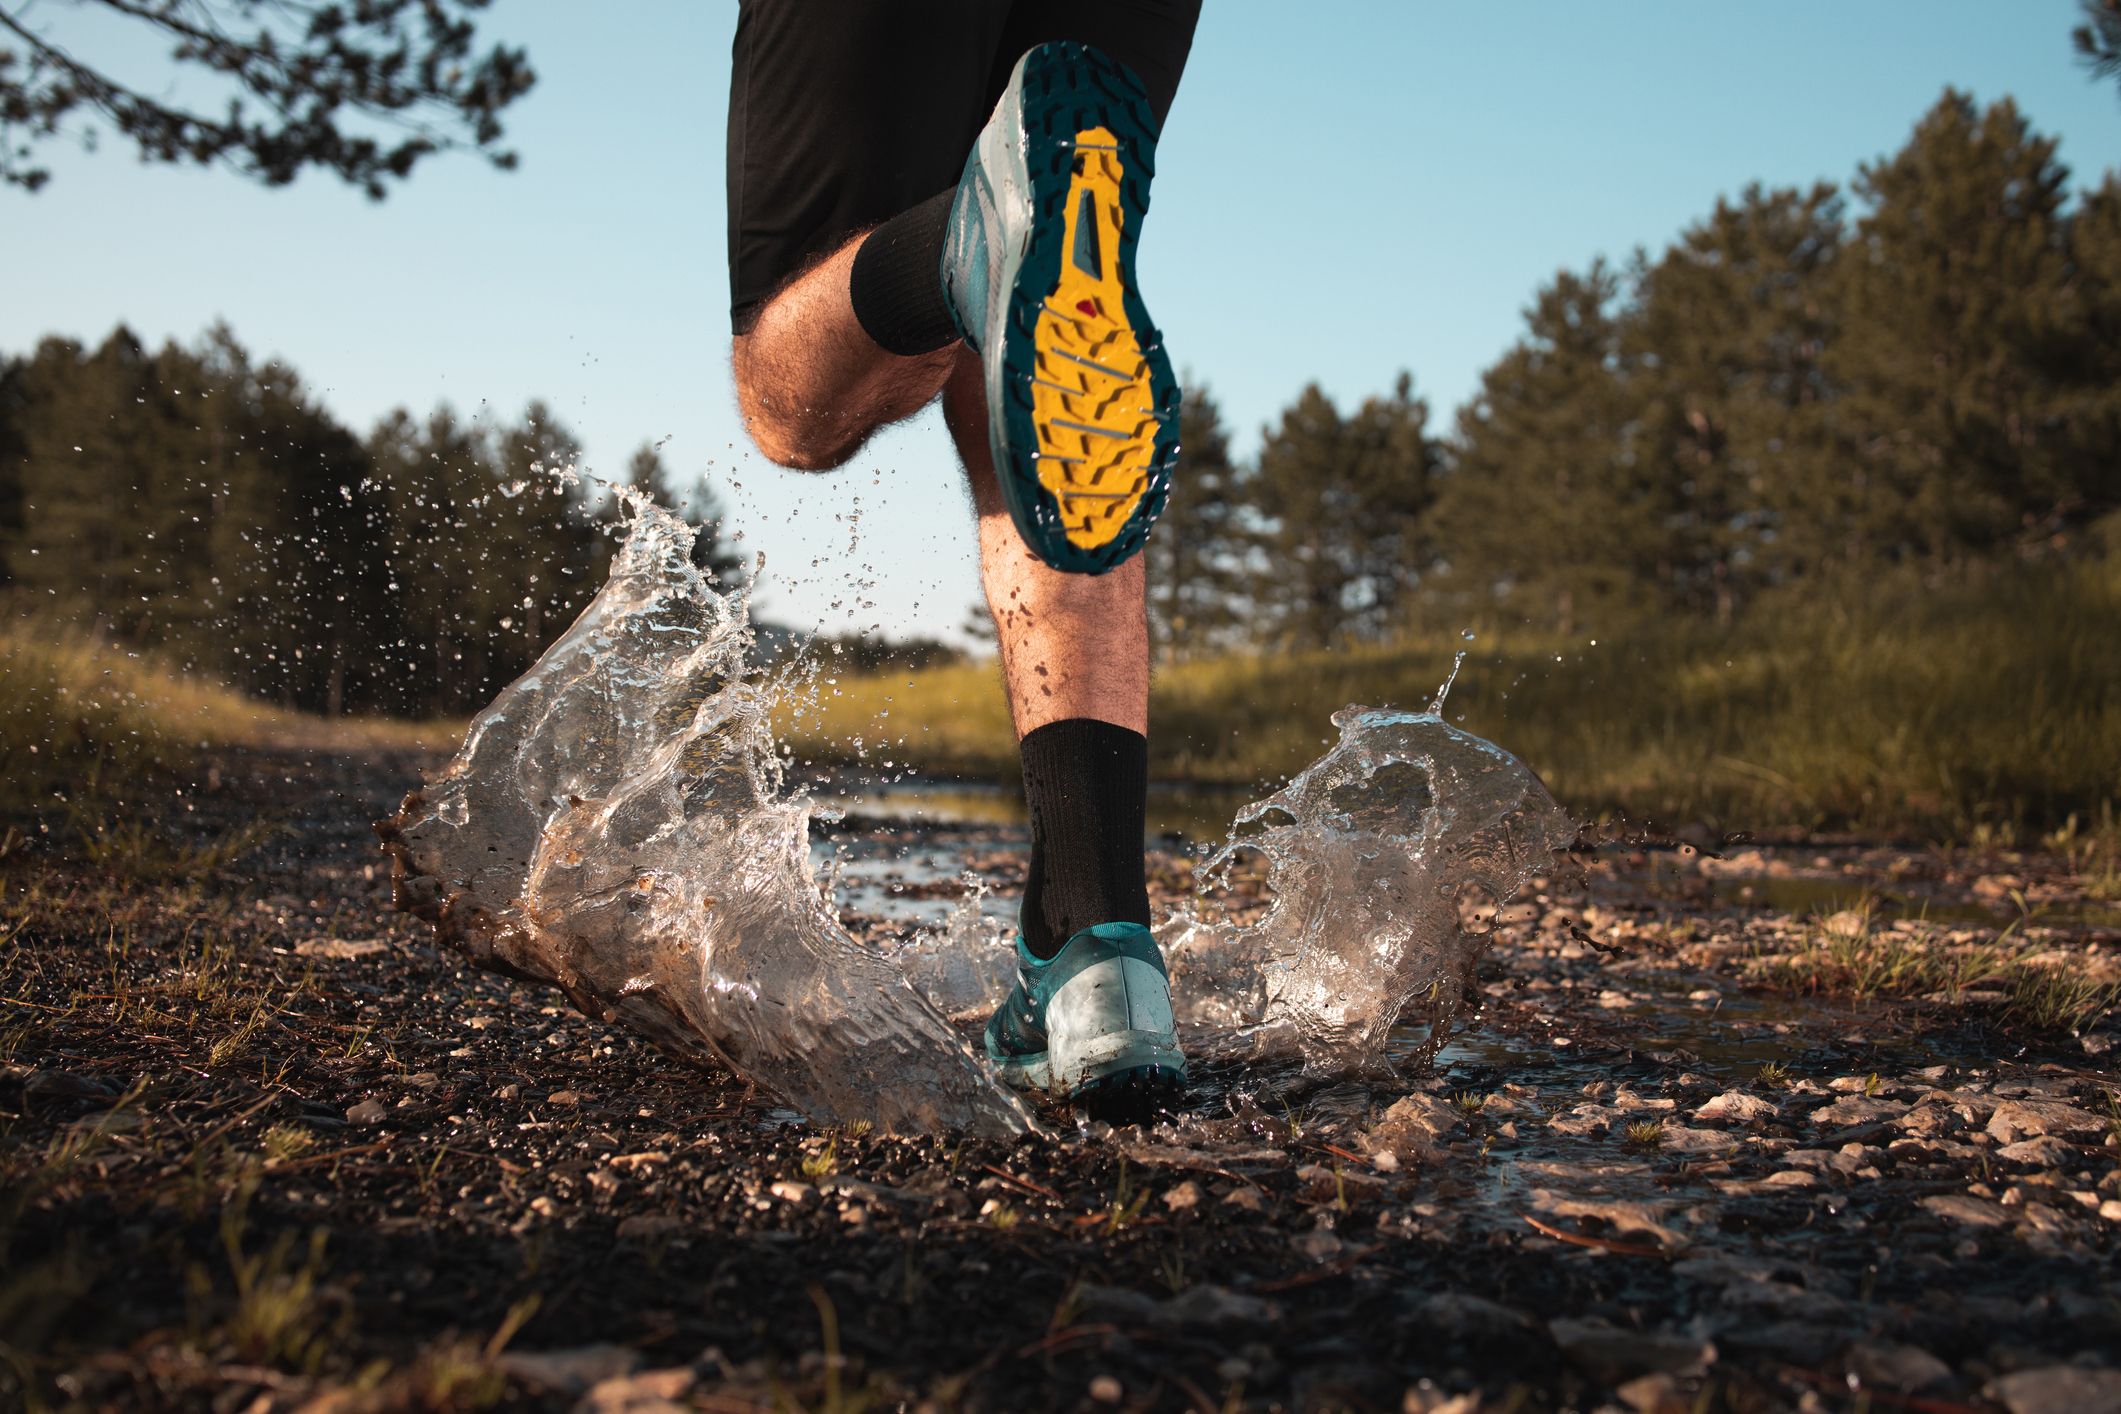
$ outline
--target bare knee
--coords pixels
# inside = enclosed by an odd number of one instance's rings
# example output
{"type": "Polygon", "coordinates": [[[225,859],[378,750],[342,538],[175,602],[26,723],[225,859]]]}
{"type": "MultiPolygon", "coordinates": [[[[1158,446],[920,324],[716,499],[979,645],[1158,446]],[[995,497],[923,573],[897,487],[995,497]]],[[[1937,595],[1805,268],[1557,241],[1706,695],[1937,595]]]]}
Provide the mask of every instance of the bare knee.
{"type": "Polygon", "coordinates": [[[761,380],[748,376],[740,357],[735,381],[740,412],[751,439],[761,454],[776,464],[794,470],[821,471],[837,468],[852,458],[866,438],[865,431],[850,432],[839,419],[819,415],[802,406],[790,406],[790,400],[760,386],[761,380]]]}

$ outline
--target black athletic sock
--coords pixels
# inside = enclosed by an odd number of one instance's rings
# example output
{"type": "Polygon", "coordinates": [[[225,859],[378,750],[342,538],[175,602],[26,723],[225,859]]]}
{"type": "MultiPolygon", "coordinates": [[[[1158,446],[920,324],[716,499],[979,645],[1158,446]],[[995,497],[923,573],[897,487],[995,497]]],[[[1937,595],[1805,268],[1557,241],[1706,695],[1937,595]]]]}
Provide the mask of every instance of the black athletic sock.
{"type": "Polygon", "coordinates": [[[1050,723],[1027,734],[1020,743],[1024,788],[1030,816],[1032,845],[1028,879],[1019,924],[1026,947],[1035,957],[1052,958],[1075,932],[1104,922],[1150,923],[1143,854],[1148,743],[1143,735],[1099,719],[1077,718],[1050,723]]]}
{"type": "Polygon", "coordinates": [[[941,349],[959,338],[943,286],[941,268],[954,188],[923,202],[876,227],[858,249],[851,270],[849,292],[856,317],[869,336],[887,352],[910,357],[941,349]]]}

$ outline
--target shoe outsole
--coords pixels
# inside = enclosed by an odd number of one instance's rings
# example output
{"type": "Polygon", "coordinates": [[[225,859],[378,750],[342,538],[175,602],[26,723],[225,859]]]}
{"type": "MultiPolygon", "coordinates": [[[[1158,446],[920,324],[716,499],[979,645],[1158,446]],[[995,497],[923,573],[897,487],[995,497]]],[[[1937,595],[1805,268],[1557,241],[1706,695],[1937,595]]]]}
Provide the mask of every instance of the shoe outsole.
{"type": "Polygon", "coordinates": [[[1138,1122],[1171,1112],[1184,1094],[1184,1072],[1158,1063],[1120,1071],[1084,1082],[1071,1097],[1073,1104],[1090,1117],[1113,1123],[1138,1122]]]}
{"type": "Polygon", "coordinates": [[[1114,60],[1087,46],[1060,42],[1035,49],[1023,65],[1021,115],[1034,216],[1028,245],[1011,287],[1003,344],[1000,416],[992,436],[998,480],[1026,543],[1055,569],[1089,573],[1108,572],[1139,552],[1166,501],[1179,447],[1179,392],[1163,342],[1139,296],[1134,259],[1154,171],[1156,123],[1138,78],[1114,60]]]}

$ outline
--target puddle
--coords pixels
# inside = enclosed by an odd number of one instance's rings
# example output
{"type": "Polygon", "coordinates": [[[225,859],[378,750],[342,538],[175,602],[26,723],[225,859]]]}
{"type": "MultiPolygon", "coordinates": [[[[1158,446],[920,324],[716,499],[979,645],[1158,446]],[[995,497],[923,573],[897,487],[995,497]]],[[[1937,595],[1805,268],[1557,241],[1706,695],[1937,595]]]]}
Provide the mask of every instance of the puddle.
{"type": "MultiPolygon", "coordinates": [[[[894,923],[919,927],[939,926],[961,909],[969,891],[965,882],[967,843],[959,837],[927,838],[912,844],[902,838],[839,835],[811,839],[810,860],[820,879],[828,881],[840,914],[887,919],[894,923]]],[[[1017,893],[985,892],[977,903],[983,917],[1014,926],[1018,901],[1017,893]]],[[[980,841],[982,851],[1028,854],[1028,844],[1022,841],[980,841]]]]}
{"type": "MultiPolygon", "coordinates": [[[[910,778],[890,784],[852,791],[821,793],[817,798],[818,808],[846,816],[851,822],[902,821],[925,825],[1027,827],[1029,817],[1019,788],[989,783],[910,778]]],[[[1236,812],[1255,798],[1255,792],[1192,785],[1151,783],[1147,800],[1146,833],[1151,840],[1176,839],[1192,842],[1220,842],[1236,812]]]]}

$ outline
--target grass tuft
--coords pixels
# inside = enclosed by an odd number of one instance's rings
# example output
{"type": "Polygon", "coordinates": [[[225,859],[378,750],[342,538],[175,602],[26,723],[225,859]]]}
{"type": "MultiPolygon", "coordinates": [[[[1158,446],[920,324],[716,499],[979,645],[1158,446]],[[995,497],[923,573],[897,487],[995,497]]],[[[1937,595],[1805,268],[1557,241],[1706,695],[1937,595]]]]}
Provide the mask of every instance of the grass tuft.
{"type": "Polygon", "coordinates": [[[1666,1135],[1664,1120],[1659,1119],[1630,1122],[1625,1128],[1623,1141],[1626,1148],[1640,1152],[1651,1152],[1659,1149],[1665,1144],[1666,1135]]]}
{"type": "Polygon", "coordinates": [[[1906,929],[1878,926],[1865,906],[1811,925],[1795,948],[1755,958],[1749,967],[1753,979],[1771,987],[1802,994],[1868,999],[1925,1000],[1948,1005],[1990,1005],[2003,1025],[2039,1032],[2079,1034],[2121,1004],[2121,985],[2059,961],[2046,949],[2023,941],[2013,927],[1992,941],[1958,941],[1928,928],[1906,929]]]}
{"type": "Polygon", "coordinates": [[[193,882],[245,858],[284,828],[271,821],[249,821],[197,842],[178,839],[165,824],[134,817],[113,822],[89,820],[78,815],[74,856],[110,877],[137,883],[193,882]]]}

